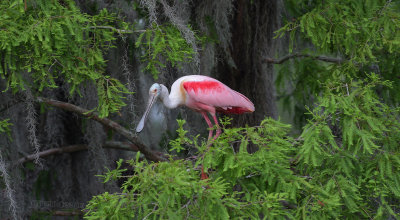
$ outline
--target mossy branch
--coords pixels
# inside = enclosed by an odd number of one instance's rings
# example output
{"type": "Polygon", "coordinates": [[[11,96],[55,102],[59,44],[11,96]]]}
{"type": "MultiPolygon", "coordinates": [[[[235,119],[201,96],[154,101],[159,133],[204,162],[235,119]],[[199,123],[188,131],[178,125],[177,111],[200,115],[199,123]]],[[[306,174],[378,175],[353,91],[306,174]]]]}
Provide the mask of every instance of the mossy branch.
{"type": "Polygon", "coordinates": [[[163,153],[154,151],[147,146],[142,143],[134,134],[114,121],[107,118],[101,118],[96,114],[88,110],[69,103],[63,102],[42,97],[37,97],[35,101],[42,103],[65,110],[77,113],[88,118],[96,121],[112,129],[116,132],[123,136],[133,143],[137,147],[140,152],[144,154],[147,159],[155,162],[162,161],[166,161],[167,157],[163,153]]]}

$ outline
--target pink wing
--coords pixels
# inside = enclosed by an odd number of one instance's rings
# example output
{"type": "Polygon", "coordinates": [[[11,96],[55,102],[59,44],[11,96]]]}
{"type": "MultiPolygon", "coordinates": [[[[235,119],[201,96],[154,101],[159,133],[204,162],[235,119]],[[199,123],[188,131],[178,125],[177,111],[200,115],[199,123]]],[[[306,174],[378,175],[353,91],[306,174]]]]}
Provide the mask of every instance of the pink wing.
{"type": "Polygon", "coordinates": [[[220,82],[214,79],[208,77],[202,81],[184,81],[182,84],[189,98],[196,102],[209,106],[214,107],[218,112],[239,114],[247,112],[254,112],[254,105],[248,98],[241,94],[231,89],[227,86],[220,82]]]}

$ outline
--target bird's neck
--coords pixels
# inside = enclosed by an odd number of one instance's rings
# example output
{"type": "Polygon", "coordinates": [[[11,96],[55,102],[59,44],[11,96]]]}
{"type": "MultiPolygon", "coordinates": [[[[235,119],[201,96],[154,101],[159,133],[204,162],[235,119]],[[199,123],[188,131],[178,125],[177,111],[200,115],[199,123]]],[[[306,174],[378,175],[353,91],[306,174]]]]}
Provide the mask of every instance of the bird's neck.
{"type": "Polygon", "coordinates": [[[161,84],[162,92],[161,90],[160,98],[163,103],[167,108],[172,109],[177,107],[181,104],[180,100],[175,97],[174,94],[169,94],[167,87],[161,84]]]}

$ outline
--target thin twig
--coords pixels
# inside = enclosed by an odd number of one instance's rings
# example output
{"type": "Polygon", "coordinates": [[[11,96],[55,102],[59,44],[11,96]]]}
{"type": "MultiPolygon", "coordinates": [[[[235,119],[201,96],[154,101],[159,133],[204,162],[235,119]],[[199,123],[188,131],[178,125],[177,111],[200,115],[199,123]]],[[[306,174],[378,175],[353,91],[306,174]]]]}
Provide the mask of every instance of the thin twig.
{"type": "Polygon", "coordinates": [[[144,154],[147,159],[153,161],[167,161],[167,157],[163,153],[152,150],[141,142],[134,134],[114,121],[107,118],[101,118],[96,114],[88,110],[69,103],[63,102],[42,97],[36,97],[36,101],[55,107],[68,111],[80,114],[80,115],[96,121],[107,127],[112,129],[129,140],[137,147],[140,152],[144,154]]]}
{"type": "Polygon", "coordinates": [[[327,62],[336,63],[340,64],[340,63],[344,62],[344,60],[340,58],[329,57],[323,56],[316,56],[308,54],[293,53],[285,56],[279,59],[268,58],[264,58],[263,62],[267,63],[280,64],[281,64],[286,61],[293,58],[308,57],[313,59],[327,62]]]}
{"type": "Polygon", "coordinates": [[[369,213],[361,206],[360,207],[366,214],[370,220],[374,220],[373,219],[369,213]]]}

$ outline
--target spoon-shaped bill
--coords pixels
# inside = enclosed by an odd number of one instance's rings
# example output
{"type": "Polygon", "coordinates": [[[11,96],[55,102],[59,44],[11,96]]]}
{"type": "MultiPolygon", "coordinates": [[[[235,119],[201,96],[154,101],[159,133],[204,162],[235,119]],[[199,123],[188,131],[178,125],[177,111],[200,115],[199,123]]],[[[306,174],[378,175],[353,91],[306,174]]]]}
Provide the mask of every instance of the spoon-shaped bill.
{"type": "Polygon", "coordinates": [[[152,95],[149,97],[148,104],[146,110],[143,115],[140,121],[137,126],[136,131],[137,133],[141,132],[144,127],[145,120],[146,120],[151,109],[156,99],[156,95],[152,95]]]}

